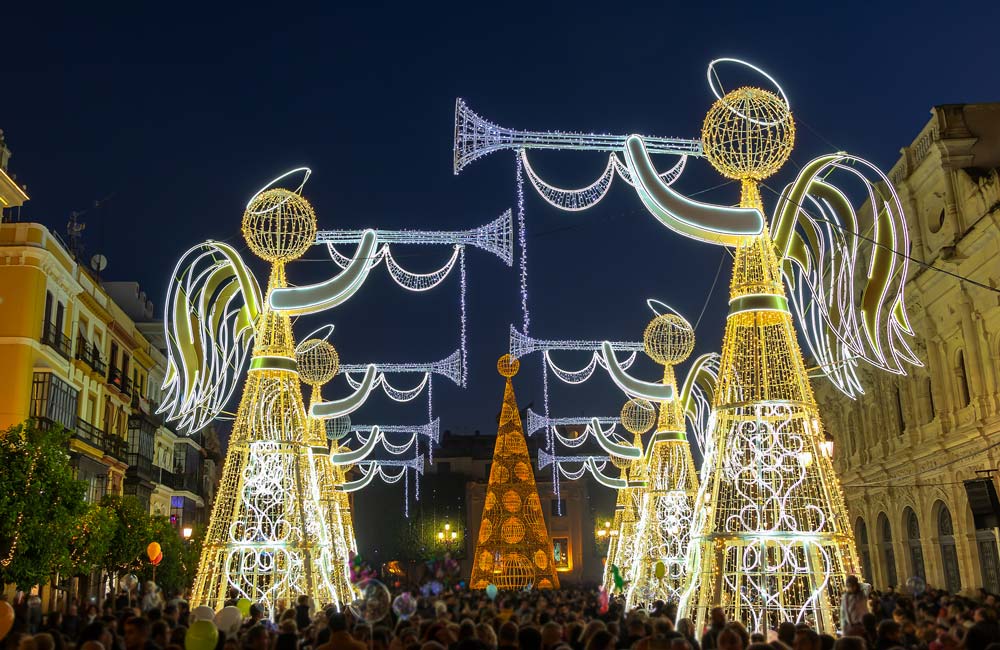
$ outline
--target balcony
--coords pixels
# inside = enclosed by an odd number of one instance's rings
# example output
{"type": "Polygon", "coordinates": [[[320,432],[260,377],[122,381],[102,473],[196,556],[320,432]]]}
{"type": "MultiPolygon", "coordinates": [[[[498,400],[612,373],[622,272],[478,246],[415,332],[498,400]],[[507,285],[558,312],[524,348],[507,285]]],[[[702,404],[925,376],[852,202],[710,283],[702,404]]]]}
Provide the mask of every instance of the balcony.
{"type": "Polygon", "coordinates": [[[125,439],[115,434],[102,432],[103,436],[104,449],[106,453],[118,460],[123,462],[127,462],[126,445],[125,439]]]}
{"type": "Polygon", "coordinates": [[[72,345],[70,339],[59,330],[54,323],[48,322],[43,323],[43,330],[40,342],[52,348],[62,356],[68,360],[72,358],[72,345]]]}
{"type": "Polygon", "coordinates": [[[125,375],[121,369],[112,366],[108,373],[108,378],[107,382],[118,389],[122,394],[130,396],[132,395],[132,381],[125,375]]]}
{"type": "Polygon", "coordinates": [[[126,477],[136,477],[140,479],[149,481],[155,478],[152,458],[141,454],[127,453],[125,459],[128,466],[126,473],[126,477]]]}
{"type": "Polygon", "coordinates": [[[136,393],[132,395],[131,406],[134,412],[140,414],[151,422],[158,426],[163,424],[163,418],[157,414],[159,407],[157,402],[145,398],[136,393]]]}
{"type": "Polygon", "coordinates": [[[77,418],[76,425],[73,431],[73,437],[91,446],[103,451],[105,449],[104,432],[81,418],[77,418]]]}
{"type": "Polygon", "coordinates": [[[84,337],[78,337],[77,342],[76,359],[81,360],[96,372],[102,375],[106,375],[108,370],[106,362],[101,357],[100,352],[97,346],[89,342],[84,337]]]}
{"type": "Polygon", "coordinates": [[[199,494],[200,476],[198,471],[190,472],[185,471],[181,468],[176,468],[176,471],[172,472],[164,468],[155,467],[153,481],[177,491],[187,491],[195,494],[199,494]]]}

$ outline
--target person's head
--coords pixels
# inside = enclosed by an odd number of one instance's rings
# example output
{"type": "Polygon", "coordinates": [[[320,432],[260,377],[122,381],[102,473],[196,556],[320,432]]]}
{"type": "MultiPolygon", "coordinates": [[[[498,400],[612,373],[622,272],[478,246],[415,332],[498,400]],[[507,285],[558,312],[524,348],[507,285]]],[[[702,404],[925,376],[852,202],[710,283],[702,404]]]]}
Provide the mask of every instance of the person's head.
{"type": "MultiPolygon", "coordinates": [[[[725,626],[719,634],[717,638],[717,648],[720,650],[745,650],[745,645],[742,637],[736,629],[731,626],[725,626]]],[[[713,620],[713,625],[715,624],[713,620]]]]}
{"type": "Polygon", "coordinates": [[[867,650],[867,644],[863,638],[856,636],[845,636],[836,640],[834,644],[834,650],[867,650]]]}
{"type": "Polygon", "coordinates": [[[794,650],[821,650],[819,635],[813,630],[807,627],[798,627],[795,636],[792,646],[794,650]]]}
{"type": "Polygon", "coordinates": [[[463,641],[468,639],[472,639],[476,637],[476,631],[474,622],[470,619],[466,618],[461,621],[458,633],[458,641],[463,641]]]}
{"type": "Polygon", "coordinates": [[[171,630],[170,641],[173,644],[177,644],[183,648],[185,645],[187,627],[183,625],[178,625],[171,630]]]}
{"type": "Polygon", "coordinates": [[[161,619],[152,623],[150,627],[150,636],[151,640],[162,648],[166,646],[168,641],[169,627],[165,620],[161,619]]]}
{"type": "Polygon", "coordinates": [[[390,630],[384,626],[377,626],[372,631],[372,646],[373,650],[388,650],[390,639],[390,630]]]}
{"type": "Polygon", "coordinates": [[[850,593],[854,593],[860,591],[860,581],[858,577],[853,575],[849,575],[845,581],[845,586],[846,590],[850,593]]]}
{"type": "Polygon", "coordinates": [[[98,641],[87,641],[82,644],[78,646],[78,650],[110,650],[110,648],[106,648],[98,641]]]}
{"type": "Polygon", "coordinates": [[[695,633],[695,626],[693,622],[690,618],[683,618],[677,621],[676,630],[682,635],[687,638],[693,638],[695,633]]]}
{"type": "Polygon", "coordinates": [[[140,617],[132,617],[126,620],[124,628],[124,633],[125,645],[128,650],[141,650],[149,639],[150,631],[150,625],[147,619],[140,617]]]}
{"type": "Polygon", "coordinates": [[[757,644],[766,644],[766,637],[763,633],[759,632],[750,632],[750,645],[757,644]]]}
{"type": "Polygon", "coordinates": [[[901,627],[898,623],[890,619],[885,619],[878,624],[877,631],[878,638],[890,641],[898,641],[900,637],[901,627]]]}
{"type": "Polygon", "coordinates": [[[300,595],[297,599],[297,606],[304,606],[309,607],[309,595],[300,595]]]}
{"type": "Polygon", "coordinates": [[[332,612],[328,617],[328,621],[327,626],[330,631],[335,633],[338,632],[343,632],[347,630],[347,620],[344,614],[339,612],[332,612]]]}
{"type": "Polygon", "coordinates": [[[726,618],[724,609],[720,607],[713,607],[710,612],[710,622],[713,627],[719,627],[724,626],[726,622],[726,618]]]}
{"type": "Polygon", "coordinates": [[[54,650],[55,646],[55,641],[52,635],[48,633],[40,633],[34,635],[34,639],[37,650],[54,650]]]}
{"type": "Polygon", "coordinates": [[[537,628],[533,627],[521,627],[518,633],[518,645],[520,650],[541,650],[542,642],[541,634],[537,628]]]}
{"type": "Polygon", "coordinates": [[[488,648],[492,650],[496,649],[498,645],[498,639],[493,627],[485,623],[479,623],[476,627],[476,634],[478,639],[488,648]]]}
{"type": "Polygon", "coordinates": [[[682,637],[677,637],[670,640],[670,650],[692,650],[692,647],[690,643],[686,638],[682,637]]]}
{"type": "Polygon", "coordinates": [[[563,627],[560,623],[553,621],[549,621],[542,626],[541,631],[541,640],[543,649],[550,650],[554,648],[562,642],[563,634],[563,627]]]}
{"type": "Polygon", "coordinates": [[[62,624],[62,613],[58,610],[54,610],[48,614],[47,619],[47,623],[49,627],[56,627],[62,624]]]}
{"type": "Polygon", "coordinates": [[[504,646],[516,646],[518,641],[518,628],[517,624],[511,621],[507,621],[498,629],[498,644],[504,646]]]}
{"type": "Polygon", "coordinates": [[[244,647],[248,650],[268,650],[269,642],[269,634],[267,630],[263,625],[256,624],[251,627],[247,631],[244,637],[244,647]]]}
{"type": "Polygon", "coordinates": [[[789,621],[785,621],[780,623],[777,629],[777,638],[788,646],[792,646],[794,644],[796,632],[796,628],[795,624],[789,621]]]}
{"type": "Polygon", "coordinates": [[[599,630],[592,635],[586,645],[584,650],[614,650],[615,644],[615,637],[605,629],[603,630],[599,630]]]}
{"type": "Polygon", "coordinates": [[[249,612],[249,616],[251,620],[255,622],[261,620],[264,615],[264,611],[263,607],[256,603],[250,605],[249,612]]]}

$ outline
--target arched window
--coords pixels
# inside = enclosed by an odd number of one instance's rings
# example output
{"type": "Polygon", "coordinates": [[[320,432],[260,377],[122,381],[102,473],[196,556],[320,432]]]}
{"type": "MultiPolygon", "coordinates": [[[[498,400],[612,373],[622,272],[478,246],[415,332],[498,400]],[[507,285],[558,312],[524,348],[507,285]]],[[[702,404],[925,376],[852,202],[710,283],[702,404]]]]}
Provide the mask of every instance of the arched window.
{"type": "Polygon", "coordinates": [[[912,568],[912,574],[926,579],[926,574],[922,550],[919,523],[916,515],[912,508],[907,507],[904,512],[905,531],[907,544],[912,568]]]}
{"type": "Polygon", "coordinates": [[[886,584],[881,587],[897,586],[898,584],[891,530],[887,516],[883,513],[878,514],[877,527],[881,549],[881,556],[885,571],[886,584]]]}
{"type": "Polygon", "coordinates": [[[936,410],[934,400],[931,378],[929,376],[924,379],[925,394],[927,399],[929,410],[929,416],[927,421],[929,422],[933,421],[936,416],[936,410]]]}
{"type": "Polygon", "coordinates": [[[937,529],[946,589],[951,593],[957,593],[961,588],[961,581],[951,516],[949,510],[945,504],[939,501],[935,505],[938,511],[937,516],[937,529]]]}
{"type": "Polygon", "coordinates": [[[902,434],[905,430],[906,426],[903,409],[902,400],[902,396],[900,388],[897,385],[895,392],[895,402],[897,418],[899,430],[899,434],[902,434]]]}
{"type": "Polygon", "coordinates": [[[959,406],[962,407],[967,406],[970,402],[970,394],[968,379],[968,375],[963,350],[958,351],[956,363],[956,381],[958,390],[959,406]]]}
{"type": "Polygon", "coordinates": [[[857,546],[862,566],[863,576],[863,580],[873,581],[869,543],[866,523],[863,518],[859,517],[856,521],[855,530],[857,546]]]}

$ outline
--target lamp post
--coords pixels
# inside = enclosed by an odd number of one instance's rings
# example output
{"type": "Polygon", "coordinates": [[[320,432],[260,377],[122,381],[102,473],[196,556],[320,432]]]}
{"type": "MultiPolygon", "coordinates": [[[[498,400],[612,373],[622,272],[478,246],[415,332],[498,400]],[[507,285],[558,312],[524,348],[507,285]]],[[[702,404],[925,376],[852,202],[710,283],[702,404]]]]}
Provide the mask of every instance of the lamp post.
{"type": "Polygon", "coordinates": [[[437,532],[437,538],[439,543],[450,549],[452,544],[457,542],[458,536],[457,531],[451,529],[450,523],[445,523],[443,530],[437,532]]]}

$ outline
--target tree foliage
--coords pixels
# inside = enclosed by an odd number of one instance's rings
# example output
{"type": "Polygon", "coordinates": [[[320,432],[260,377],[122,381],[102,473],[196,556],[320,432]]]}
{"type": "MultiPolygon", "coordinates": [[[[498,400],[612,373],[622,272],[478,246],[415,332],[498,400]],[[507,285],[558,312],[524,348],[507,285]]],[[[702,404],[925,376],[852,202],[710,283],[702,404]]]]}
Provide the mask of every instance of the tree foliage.
{"type": "MultiPolygon", "coordinates": [[[[203,533],[200,529],[186,543],[166,516],[156,516],[151,518],[150,527],[151,540],[160,544],[163,557],[155,572],[155,583],[167,594],[175,594],[181,592],[193,583],[199,558],[203,533]]],[[[153,567],[145,555],[141,570],[137,574],[141,582],[153,580],[153,567]]]]}
{"type": "Polygon", "coordinates": [[[69,564],[70,542],[77,520],[86,510],[84,483],[75,479],[67,452],[69,434],[60,427],[42,427],[30,421],[8,429],[0,435],[0,554],[0,581],[26,589],[46,581],[59,569],[69,564]]]}
{"type": "Polygon", "coordinates": [[[139,571],[146,559],[146,547],[153,539],[150,516],[139,500],[135,496],[107,495],[101,500],[101,506],[110,512],[113,523],[111,541],[101,562],[103,569],[114,576],[120,573],[139,571]]]}
{"type": "Polygon", "coordinates": [[[69,542],[68,565],[61,570],[70,575],[83,576],[103,567],[105,557],[109,551],[116,528],[117,522],[113,511],[98,504],[90,504],[76,522],[69,542]]]}

